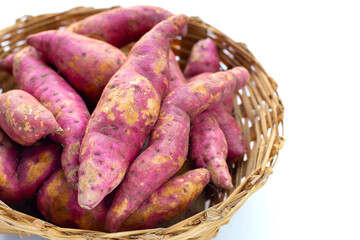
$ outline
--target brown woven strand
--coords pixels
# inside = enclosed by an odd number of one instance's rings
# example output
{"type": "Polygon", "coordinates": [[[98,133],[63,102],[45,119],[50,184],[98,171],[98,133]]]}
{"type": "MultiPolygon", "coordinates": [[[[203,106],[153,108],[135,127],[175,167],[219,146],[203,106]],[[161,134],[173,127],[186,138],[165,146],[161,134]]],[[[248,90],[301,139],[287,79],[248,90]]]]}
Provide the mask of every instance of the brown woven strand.
{"type": "MultiPolygon", "coordinates": [[[[264,185],[272,171],[278,157],[278,153],[285,141],[283,137],[283,120],[284,108],[277,92],[277,84],[265,71],[261,65],[243,43],[236,43],[220,31],[205,23],[199,17],[190,17],[187,36],[178,38],[171,44],[175,54],[180,57],[180,66],[184,68],[191,49],[194,43],[199,40],[208,37],[216,42],[219,52],[222,71],[237,66],[243,66],[247,68],[252,76],[250,82],[234,96],[234,115],[239,126],[243,129],[248,145],[248,153],[238,157],[237,161],[229,166],[235,188],[230,191],[222,191],[209,185],[206,189],[189,209],[160,228],[137,231],[113,233],[104,233],[78,229],[62,228],[42,220],[15,210],[0,201],[0,233],[34,234],[51,239],[143,239],[149,240],[162,239],[210,239],[215,237],[221,226],[228,223],[234,214],[250,196],[264,185]]],[[[0,31],[0,60],[11,53],[18,51],[26,45],[25,40],[27,35],[45,30],[62,28],[76,21],[108,9],[98,9],[78,7],[65,12],[32,16],[25,16],[18,19],[14,25],[0,31]]],[[[0,72],[0,87],[5,91],[16,88],[12,76],[4,72],[0,72]]]]}

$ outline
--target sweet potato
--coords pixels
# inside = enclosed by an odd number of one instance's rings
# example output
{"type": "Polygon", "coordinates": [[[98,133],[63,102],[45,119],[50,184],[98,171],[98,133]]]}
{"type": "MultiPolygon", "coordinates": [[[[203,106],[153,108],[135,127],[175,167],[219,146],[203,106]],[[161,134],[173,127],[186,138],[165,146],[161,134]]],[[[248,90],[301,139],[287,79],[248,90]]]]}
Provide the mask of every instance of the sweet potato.
{"type": "Polygon", "coordinates": [[[208,39],[202,39],[195,43],[191,50],[190,56],[189,56],[187,64],[184,70],[184,74],[186,78],[190,78],[201,73],[208,72],[212,73],[219,71],[220,63],[215,43],[211,39],[207,38],[208,39]]]}
{"type": "Polygon", "coordinates": [[[88,123],[85,137],[81,145],[79,180],[79,203],[82,207],[90,209],[96,205],[121,182],[130,164],[139,153],[148,134],[154,125],[158,117],[161,101],[168,85],[169,77],[168,61],[169,43],[180,33],[184,34],[186,31],[187,17],[183,15],[176,15],[158,24],[141,38],[132,48],[124,65],[114,75],[104,89],[101,98],[88,123]]]}
{"type": "Polygon", "coordinates": [[[190,123],[190,119],[193,119],[202,112],[213,105],[219,103],[231,94],[243,86],[248,79],[249,75],[247,70],[241,67],[237,67],[230,70],[209,75],[209,76],[176,89],[165,98],[162,104],[159,118],[151,135],[148,148],[137,157],[128,170],[126,175],[116,192],[114,200],[108,213],[106,219],[106,230],[112,232],[116,231],[129,215],[133,213],[146,198],[179,170],[186,158],[188,150],[190,123]]]}
{"type": "Polygon", "coordinates": [[[19,161],[18,157],[19,151],[19,146],[14,142],[0,129],[0,200],[7,202],[16,202],[22,200],[21,192],[20,191],[18,181],[18,175],[16,171],[17,166],[19,161]]]}
{"type": "Polygon", "coordinates": [[[173,15],[169,11],[155,6],[132,6],[134,7],[121,8],[117,8],[93,15],[70,25],[66,30],[104,41],[109,43],[117,47],[122,47],[129,43],[136,41],[158,23],[173,15]]]}
{"type": "Polygon", "coordinates": [[[169,85],[165,95],[167,95],[172,91],[177,88],[186,84],[187,82],[175,57],[175,54],[170,49],[169,56],[169,66],[170,74],[169,85]]]}
{"type": "MultiPolygon", "coordinates": [[[[227,162],[231,162],[238,156],[245,153],[247,150],[247,145],[241,129],[237,124],[235,119],[232,114],[233,105],[229,106],[230,102],[230,97],[232,102],[232,96],[226,98],[223,102],[214,106],[209,109],[209,112],[214,116],[225,136],[228,147],[227,162]]],[[[188,79],[189,82],[206,77],[211,75],[211,73],[203,73],[188,79]]]]}
{"type": "MultiPolygon", "coordinates": [[[[236,123],[236,122],[232,115],[233,107],[233,95],[230,95],[220,104],[216,106],[209,110],[216,118],[225,136],[228,146],[228,155],[227,159],[229,163],[236,157],[246,152],[247,147],[244,138],[242,131],[236,123]],[[229,122],[227,125],[227,120],[229,122]]],[[[209,39],[204,39],[197,42],[193,47],[191,51],[189,59],[184,71],[184,75],[188,77],[188,81],[196,80],[197,76],[195,75],[203,74],[202,78],[206,74],[208,75],[212,72],[216,72],[219,68],[219,59],[215,43],[209,39]]]]}
{"type": "Polygon", "coordinates": [[[189,171],[180,176],[174,177],[165,183],[149,196],[139,207],[134,213],[130,215],[120,227],[119,231],[125,231],[149,228],[152,228],[163,222],[171,219],[189,207],[194,200],[198,197],[209,181],[210,176],[208,170],[202,168],[189,171]]]}
{"type": "Polygon", "coordinates": [[[231,176],[226,161],[228,150],[226,139],[215,117],[208,111],[204,111],[191,121],[192,129],[191,127],[190,135],[189,160],[194,161],[197,168],[205,168],[209,170],[211,179],[215,186],[231,190],[232,186],[231,176]]]}
{"type": "Polygon", "coordinates": [[[6,57],[2,59],[0,59],[0,71],[5,71],[9,73],[10,74],[12,74],[13,62],[14,58],[14,54],[11,54],[6,57]]]}
{"type": "Polygon", "coordinates": [[[22,195],[24,199],[32,197],[36,192],[45,180],[59,167],[60,163],[60,158],[62,150],[61,146],[49,140],[44,140],[33,145],[25,148],[22,152],[21,158],[18,166],[17,171],[19,178],[19,187],[21,191],[22,195]]]}
{"type": "Polygon", "coordinates": [[[47,135],[53,133],[60,134],[64,133],[63,129],[59,126],[51,112],[42,105],[32,96],[26,92],[21,90],[12,90],[0,95],[0,126],[12,140],[22,145],[27,146],[31,145],[47,135]]]}
{"type": "Polygon", "coordinates": [[[64,173],[61,169],[58,169],[48,178],[37,194],[37,206],[40,212],[45,218],[53,223],[63,227],[79,228],[92,230],[103,231],[106,213],[108,208],[103,200],[97,207],[91,210],[86,210],[80,207],[77,201],[77,191],[72,188],[66,181],[64,173]]]}
{"type": "Polygon", "coordinates": [[[82,95],[85,100],[93,105],[95,105],[100,97],[103,89],[112,76],[121,66],[124,62],[126,57],[124,53],[119,49],[105,42],[83,36],[72,32],[57,30],[50,30],[27,36],[27,43],[31,45],[44,54],[49,60],[76,90],[82,95]]]}
{"type": "MultiPolygon", "coordinates": [[[[226,161],[228,151],[225,136],[215,118],[207,111],[205,111],[191,121],[189,157],[189,161],[191,161],[195,167],[202,168],[207,168],[210,172],[211,180],[216,186],[224,188],[232,188],[231,178],[226,161]]],[[[172,51],[170,54],[169,60],[170,78],[168,92],[170,92],[177,88],[186,84],[187,82],[172,51]]]]}
{"type": "Polygon", "coordinates": [[[240,128],[237,124],[235,118],[228,112],[227,107],[223,104],[219,104],[209,109],[209,110],[213,115],[217,121],[225,136],[228,147],[228,152],[227,161],[230,162],[240,155],[245,153],[247,150],[247,146],[246,141],[240,128]]]}
{"type": "Polygon", "coordinates": [[[61,77],[41,60],[38,52],[32,47],[27,47],[16,54],[14,65],[14,78],[21,89],[29,93],[39,100],[55,117],[56,120],[64,131],[63,135],[52,136],[52,138],[63,145],[64,149],[61,157],[61,161],[67,180],[71,186],[76,189],[78,184],[79,154],[81,142],[85,133],[85,129],[90,115],[85,103],[76,91],[61,77]]]}

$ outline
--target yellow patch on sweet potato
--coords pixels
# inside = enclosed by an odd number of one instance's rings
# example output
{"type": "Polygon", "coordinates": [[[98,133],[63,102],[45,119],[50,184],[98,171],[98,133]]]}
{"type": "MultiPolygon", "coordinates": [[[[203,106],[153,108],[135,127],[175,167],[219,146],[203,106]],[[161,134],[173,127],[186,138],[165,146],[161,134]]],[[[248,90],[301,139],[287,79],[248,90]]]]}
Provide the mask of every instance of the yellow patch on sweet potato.
{"type": "Polygon", "coordinates": [[[76,72],[80,72],[80,68],[79,64],[75,63],[81,58],[79,57],[80,56],[74,55],[71,62],[69,62],[69,64],[70,68],[74,69],[76,72]]]}
{"type": "Polygon", "coordinates": [[[113,208],[112,211],[118,215],[119,215],[123,214],[123,212],[126,208],[127,210],[128,200],[126,199],[120,204],[122,205],[119,205],[113,208]]]}
{"type": "Polygon", "coordinates": [[[107,97],[110,101],[105,102],[100,108],[99,110],[104,113],[107,114],[107,118],[112,121],[116,120],[116,117],[113,111],[113,109],[115,106],[117,111],[121,112],[120,114],[125,120],[127,124],[131,126],[132,125],[139,120],[139,114],[136,109],[135,107],[134,100],[134,94],[133,89],[129,88],[130,89],[117,89],[113,91],[110,92],[107,97]]]}
{"type": "Polygon", "coordinates": [[[141,112],[142,114],[142,118],[147,120],[146,121],[145,124],[148,125],[152,124],[156,121],[160,108],[160,103],[157,96],[154,98],[149,98],[147,102],[147,109],[143,109],[141,112]]]}
{"type": "Polygon", "coordinates": [[[35,181],[39,174],[43,172],[47,166],[49,166],[52,161],[54,160],[55,156],[49,151],[45,151],[47,152],[44,152],[39,155],[39,159],[37,163],[31,162],[28,163],[28,168],[29,168],[27,176],[27,180],[28,182],[32,182],[35,181]]]}
{"type": "MultiPolygon", "coordinates": [[[[62,184],[61,177],[57,176],[50,182],[51,183],[47,186],[46,191],[46,195],[47,195],[51,198],[55,198],[59,195],[59,191],[62,184]]],[[[63,175],[63,173],[64,172],[60,171],[56,174],[59,175],[63,175]]],[[[65,176],[62,177],[65,178],[65,176]]]]}
{"type": "MultiPolygon", "coordinates": [[[[162,54],[160,59],[159,60],[156,64],[154,68],[154,72],[158,74],[158,75],[162,75],[161,74],[167,65],[168,61],[167,60],[167,56],[164,54],[162,54]]],[[[159,51],[160,53],[160,50],[159,51]]]]}
{"type": "Polygon", "coordinates": [[[195,82],[197,83],[192,84],[191,88],[190,86],[190,91],[194,93],[198,92],[204,94],[208,93],[207,92],[206,88],[205,88],[203,83],[199,83],[195,82]]]}

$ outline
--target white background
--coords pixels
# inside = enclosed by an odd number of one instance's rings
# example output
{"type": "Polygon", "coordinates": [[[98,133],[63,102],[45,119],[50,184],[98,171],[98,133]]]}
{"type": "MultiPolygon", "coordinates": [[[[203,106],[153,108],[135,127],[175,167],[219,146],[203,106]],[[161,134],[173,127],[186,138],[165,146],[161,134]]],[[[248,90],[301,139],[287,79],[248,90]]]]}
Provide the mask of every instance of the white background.
{"type": "MultiPolygon", "coordinates": [[[[0,29],[13,24],[15,19],[22,16],[64,11],[76,6],[108,7],[117,5],[128,6],[143,4],[149,4],[161,6],[175,13],[182,13],[192,16],[199,16],[206,22],[222,31],[234,40],[246,43],[248,47],[267,71],[278,83],[278,92],[285,106],[285,115],[284,122],[286,143],[280,154],[273,173],[264,187],[250,197],[235,215],[229,224],[222,227],[216,239],[222,240],[233,239],[253,240],[258,239],[272,240],[279,239],[360,239],[358,229],[360,212],[359,181],[360,158],[359,153],[360,133],[359,104],[360,36],[360,9],[356,1],[278,1],[124,1],[88,0],[84,1],[19,1],[1,1],[0,18],[0,29]]],[[[19,236],[0,235],[0,239],[19,239],[19,236]]],[[[41,239],[33,235],[32,239],[41,239]]]]}

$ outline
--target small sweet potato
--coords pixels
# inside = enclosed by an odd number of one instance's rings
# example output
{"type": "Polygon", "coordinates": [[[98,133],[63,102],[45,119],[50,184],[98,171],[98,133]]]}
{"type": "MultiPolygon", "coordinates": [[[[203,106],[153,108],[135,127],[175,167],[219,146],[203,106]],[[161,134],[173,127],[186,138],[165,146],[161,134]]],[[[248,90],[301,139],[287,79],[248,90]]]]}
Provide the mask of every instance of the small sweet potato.
{"type": "Polygon", "coordinates": [[[18,157],[19,151],[19,146],[14,142],[0,129],[0,200],[7,202],[16,202],[22,200],[22,197],[18,182],[18,175],[16,171],[17,166],[19,161],[18,157]]]}
{"type": "Polygon", "coordinates": [[[64,135],[55,135],[50,137],[65,146],[61,157],[62,166],[69,184],[76,190],[78,183],[79,158],[80,144],[83,138],[90,114],[85,103],[78,93],[57,73],[49,67],[43,62],[39,52],[32,47],[26,47],[16,54],[14,62],[14,78],[21,89],[29,93],[37,99],[42,104],[54,115],[56,120],[64,131],[64,135]]]}
{"type": "Polygon", "coordinates": [[[209,170],[211,179],[215,186],[231,190],[232,186],[231,176],[226,162],[228,150],[226,139],[215,117],[208,111],[204,111],[191,121],[192,129],[191,127],[190,135],[189,160],[195,163],[197,168],[205,168],[209,170]]]}
{"type": "Polygon", "coordinates": [[[66,30],[104,41],[109,43],[117,47],[122,47],[129,43],[137,41],[142,36],[151,29],[158,23],[173,15],[171,13],[163,8],[152,6],[132,6],[134,7],[121,8],[117,8],[93,15],[70,25],[66,30]]]}
{"type": "Polygon", "coordinates": [[[100,97],[103,89],[114,73],[121,67],[125,60],[126,56],[121,50],[105,42],[80,35],[72,32],[57,30],[50,30],[27,36],[27,43],[43,53],[51,63],[55,65],[58,70],[67,80],[84,98],[87,102],[91,102],[94,106],[100,97]]]}
{"type": "Polygon", "coordinates": [[[130,164],[139,153],[149,133],[153,127],[159,115],[160,104],[168,85],[169,77],[168,60],[169,44],[179,33],[185,33],[187,21],[187,17],[183,15],[175,15],[159,23],[142,37],[132,48],[124,65],[115,73],[106,86],[102,94],[101,98],[88,123],[86,133],[81,145],[80,156],[79,183],[79,203],[83,208],[91,209],[96,205],[121,182],[130,164]]]}
{"type": "Polygon", "coordinates": [[[190,206],[192,202],[196,199],[203,190],[209,181],[210,176],[208,170],[200,168],[186,172],[182,175],[172,178],[165,183],[150,195],[139,207],[134,213],[130,215],[120,227],[119,231],[125,231],[152,228],[163,222],[171,219],[183,211],[190,206]]]}
{"type": "Polygon", "coordinates": [[[208,39],[203,39],[194,44],[191,50],[190,56],[189,56],[187,64],[184,70],[184,74],[186,78],[190,78],[204,72],[209,72],[211,73],[219,71],[220,63],[219,57],[217,53],[217,49],[215,43],[211,39],[207,38],[208,39]]]}
{"type": "Polygon", "coordinates": [[[52,174],[54,170],[58,168],[60,164],[60,158],[62,150],[61,145],[56,144],[48,140],[44,140],[39,142],[34,145],[25,148],[22,152],[21,158],[18,166],[17,171],[19,178],[19,187],[21,191],[23,198],[29,198],[35,194],[38,189],[47,178],[52,174]]]}
{"type": "Polygon", "coordinates": [[[79,228],[92,230],[103,231],[104,227],[106,213],[108,209],[104,201],[100,203],[97,207],[91,210],[86,210],[80,207],[77,200],[77,191],[72,188],[66,181],[64,173],[61,169],[58,169],[48,178],[38,192],[37,197],[37,206],[40,212],[45,218],[53,223],[63,227],[79,228]]]}
{"type": "Polygon", "coordinates": [[[33,144],[47,135],[53,133],[60,134],[64,133],[63,129],[59,126],[51,112],[42,105],[32,96],[26,92],[21,90],[12,90],[0,95],[0,126],[12,140],[22,145],[28,146],[33,144]]]}
{"type": "Polygon", "coordinates": [[[222,101],[243,86],[249,78],[249,74],[247,70],[241,67],[237,67],[227,71],[212,74],[203,79],[189,83],[182,87],[178,88],[173,91],[164,99],[162,104],[159,118],[151,134],[148,148],[137,157],[128,170],[124,179],[117,190],[112,204],[106,218],[106,230],[110,232],[115,232],[129,215],[133,213],[146,198],[179,170],[187,157],[189,139],[190,121],[206,109],[222,101]]]}

